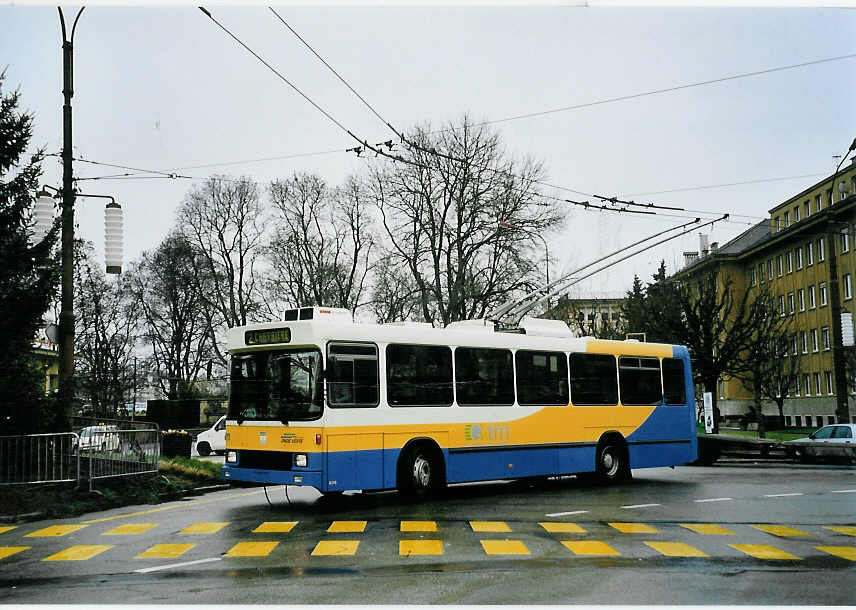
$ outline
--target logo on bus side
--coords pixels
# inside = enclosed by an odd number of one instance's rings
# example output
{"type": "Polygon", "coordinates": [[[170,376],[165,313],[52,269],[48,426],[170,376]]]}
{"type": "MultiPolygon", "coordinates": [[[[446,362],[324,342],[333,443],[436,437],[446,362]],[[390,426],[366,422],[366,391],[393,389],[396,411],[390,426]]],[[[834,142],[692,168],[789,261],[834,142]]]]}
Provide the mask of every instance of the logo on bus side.
{"type": "Polygon", "coordinates": [[[296,434],[286,433],[281,435],[281,442],[284,444],[298,444],[302,443],[303,439],[302,437],[297,437],[296,434]]]}
{"type": "Polygon", "coordinates": [[[467,424],[465,427],[465,440],[510,440],[510,429],[506,426],[496,426],[489,424],[484,425],[480,424],[467,424]]]}

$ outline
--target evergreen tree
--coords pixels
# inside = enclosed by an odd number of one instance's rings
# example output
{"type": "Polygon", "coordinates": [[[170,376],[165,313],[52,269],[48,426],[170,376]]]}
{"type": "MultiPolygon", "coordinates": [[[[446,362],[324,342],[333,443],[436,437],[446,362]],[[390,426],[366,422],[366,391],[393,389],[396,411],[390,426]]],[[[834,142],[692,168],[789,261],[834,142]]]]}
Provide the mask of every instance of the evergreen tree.
{"type": "Polygon", "coordinates": [[[624,304],[622,306],[622,316],[625,322],[627,332],[632,333],[637,333],[644,332],[648,325],[645,292],[638,276],[634,274],[633,284],[631,290],[627,292],[624,304]]]}
{"type": "Polygon", "coordinates": [[[59,262],[52,252],[58,231],[57,225],[40,243],[32,244],[31,213],[34,192],[37,188],[44,154],[41,150],[31,155],[29,161],[23,162],[32,134],[33,116],[19,110],[19,92],[3,93],[5,73],[0,73],[0,262],[0,384],[3,394],[0,404],[0,434],[16,434],[51,428],[56,424],[53,420],[53,406],[44,394],[44,373],[33,354],[33,343],[57,286],[59,277],[59,262]]]}

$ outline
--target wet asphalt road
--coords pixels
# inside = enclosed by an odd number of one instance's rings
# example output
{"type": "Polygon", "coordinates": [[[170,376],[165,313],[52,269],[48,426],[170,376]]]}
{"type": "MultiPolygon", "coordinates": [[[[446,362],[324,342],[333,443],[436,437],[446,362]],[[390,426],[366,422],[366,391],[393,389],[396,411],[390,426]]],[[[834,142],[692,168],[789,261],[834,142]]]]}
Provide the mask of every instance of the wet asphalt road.
{"type": "Polygon", "coordinates": [[[130,507],[69,519],[0,526],[0,603],[292,603],[721,604],[854,604],[852,587],[838,586],[856,579],[856,467],[735,463],[712,466],[634,471],[634,481],[607,489],[588,485],[571,477],[534,486],[520,482],[454,486],[438,498],[412,504],[392,492],[323,497],[311,489],[268,488],[269,504],[261,488],[236,488],[167,504],[130,507]]]}

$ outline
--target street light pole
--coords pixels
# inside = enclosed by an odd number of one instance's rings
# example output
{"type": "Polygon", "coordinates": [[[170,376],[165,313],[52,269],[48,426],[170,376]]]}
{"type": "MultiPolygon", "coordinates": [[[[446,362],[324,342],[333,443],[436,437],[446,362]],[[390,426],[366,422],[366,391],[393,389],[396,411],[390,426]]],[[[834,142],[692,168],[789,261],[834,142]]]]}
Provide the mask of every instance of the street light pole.
{"type": "Polygon", "coordinates": [[[73,301],[74,297],[73,276],[74,210],[75,194],[72,182],[73,177],[72,166],[72,109],[71,100],[73,96],[73,39],[78,20],[84,9],[79,10],[72,25],[71,36],[67,37],[66,27],[62,8],[58,6],[63,42],[63,148],[62,152],[63,175],[61,227],[61,248],[62,270],[61,307],[59,318],[59,390],[61,399],[65,407],[66,418],[72,416],[72,386],[74,363],[74,320],[73,301]]]}

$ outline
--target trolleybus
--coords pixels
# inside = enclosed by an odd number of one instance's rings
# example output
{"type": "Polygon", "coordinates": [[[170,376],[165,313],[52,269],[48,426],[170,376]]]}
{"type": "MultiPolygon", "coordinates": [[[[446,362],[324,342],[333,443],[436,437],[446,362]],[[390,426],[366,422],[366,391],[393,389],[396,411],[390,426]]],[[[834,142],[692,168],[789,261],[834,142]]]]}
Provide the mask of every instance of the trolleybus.
{"type": "Polygon", "coordinates": [[[231,358],[231,390],[226,426],[226,458],[222,473],[227,480],[314,487],[324,495],[348,490],[394,490],[422,496],[447,484],[488,480],[584,474],[608,483],[630,478],[631,469],[680,465],[697,459],[694,395],[688,350],[683,346],[575,337],[564,322],[524,317],[514,332],[501,331],[489,320],[455,322],[442,329],[423,323],[372,324],[355,322],[348,310],[316,307],[287,311],[282,321],[231,328],[227,342],[231,358]]]}

